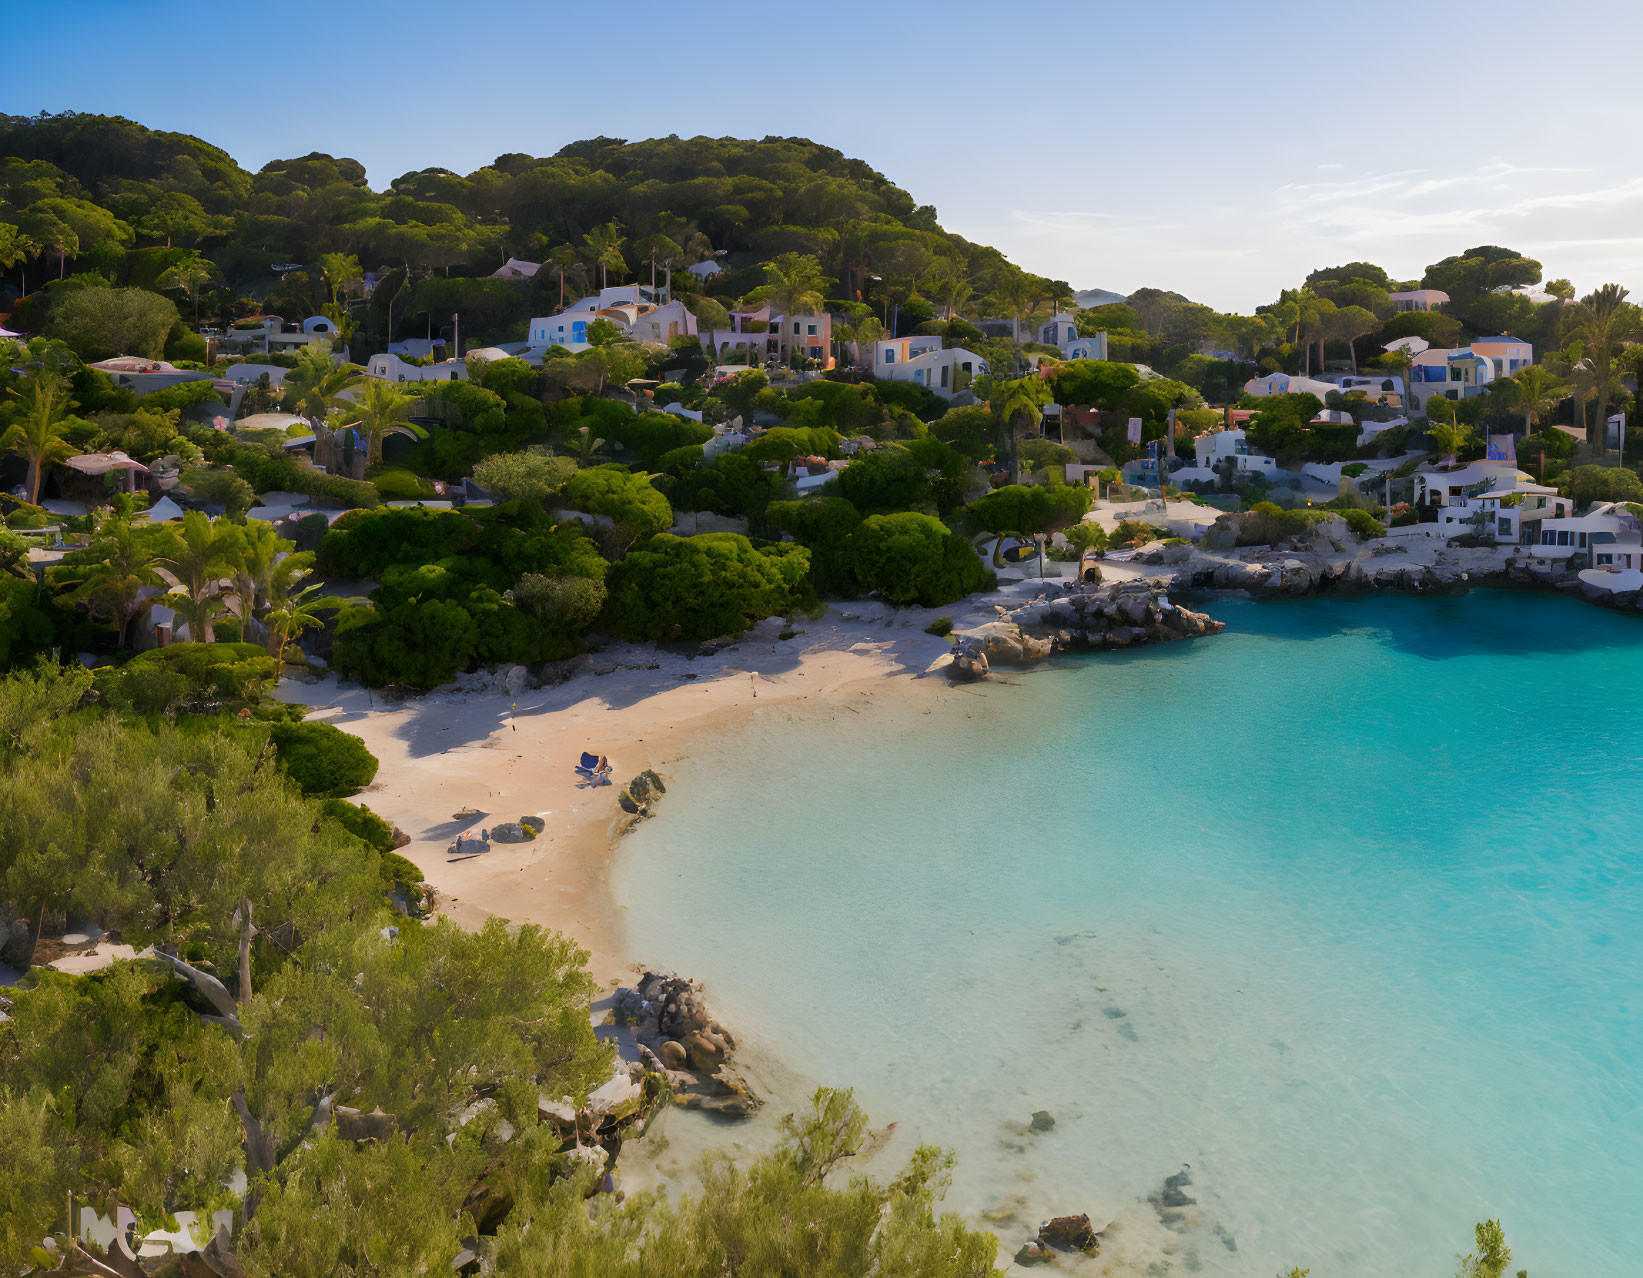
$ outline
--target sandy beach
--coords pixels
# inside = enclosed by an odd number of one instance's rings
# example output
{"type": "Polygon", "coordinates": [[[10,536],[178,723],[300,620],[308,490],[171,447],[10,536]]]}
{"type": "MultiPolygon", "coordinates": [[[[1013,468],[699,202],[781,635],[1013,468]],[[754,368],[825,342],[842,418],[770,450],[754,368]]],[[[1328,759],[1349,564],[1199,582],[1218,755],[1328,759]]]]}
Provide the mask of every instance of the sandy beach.
{"type": "Polygon", "coordinates": [[[793,639],[777,639],[778,626],[769,622],[713,655],[688,657],[647,647],[616,645],[597,653],[589,669],[552,688],[528,688],[498,672],[473,676],[420,697],[394,698],[331,678],[285,679],[278,696],[310,707],[309,716],[359,736],[381,763],[373,784],[354,798],[410,835],[401,853],[417,864],[438,894],[441,912],[470,927],[493,915],[563,931],[590,952],[589,968],[604,987],[632,977],[631,948],[607,881],[616,839],[630,820],[617,803],[622,786],[644,769],[655,769],[666,781],[670,763],[688,752],[694,735],[729,724],[761,707],[830,696],[931,695],[942,686],[949,641],[923,633],[939,610],[894,610],[866,603],[832,610],[817,621],[798,621],[793,639]],[[455,839],[529,815],[541,816],[546,830],[532,842],[492,843],[482,855],[452,856],[455,839]],[[614,784],[595,788],[581,785],[572,768],[584,750],[609,756],[614,784]]]}

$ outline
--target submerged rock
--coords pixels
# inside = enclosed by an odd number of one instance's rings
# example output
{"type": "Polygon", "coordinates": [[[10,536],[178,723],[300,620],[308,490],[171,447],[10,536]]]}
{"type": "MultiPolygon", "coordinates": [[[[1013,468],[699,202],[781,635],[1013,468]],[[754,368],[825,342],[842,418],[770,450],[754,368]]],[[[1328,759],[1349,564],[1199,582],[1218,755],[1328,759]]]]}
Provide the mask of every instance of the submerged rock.
{"type": "Polygon", "coordinates": [[[1073,1216],[1057,1217],[1043,1223],[1035,1240],[1040,1248],[1052,1248],[1095,1254],[1099,1248],[1100,1235],[1095,1231],[1087,1213],[1073,1216]]]}
{"type": "Polygon", "coordinates": [[[1032,1114],[1030,1125],[1030,1130],[1034,1132],[1046,1132],[1054,1128],[1055,1122],[1053,1117],[1048,1111],[1037,1111],[1032,1114]]]}

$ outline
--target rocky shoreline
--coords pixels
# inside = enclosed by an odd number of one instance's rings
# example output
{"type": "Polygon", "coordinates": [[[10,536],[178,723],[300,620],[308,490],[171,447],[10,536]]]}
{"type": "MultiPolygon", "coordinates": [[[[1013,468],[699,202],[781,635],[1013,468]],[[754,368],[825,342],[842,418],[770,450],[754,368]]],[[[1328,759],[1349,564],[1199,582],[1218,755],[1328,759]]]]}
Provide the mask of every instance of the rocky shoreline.
{"type": "Polygon", "coordinates": [[[1610,609],[1643,611],[1643,588],[1611,589],[1581,572],[1551,571],[1534,563],[1516,547],[1440,547],[1429,558],[1411,556],[1406,545],[1378,540],[1347,551],[1331,537],[1258,550],[1244,556],[1208,553],[1181,545],[1148,549],[1127,565],[1138,575],[1114,582],[1048,581],[1032,599],[1009,606],[995,603],[996,618],[954,630],[955,651],[947,673],[958,682],[984,678],[997,667],[1021,667],[1060,653],[1117,649],[1218,634],[1225,624],[1173,601],[1170,595],[1227,596],[1258,599],[1297,598],[1325,593],[1362,594],[1385,592],[1430,596],[1454,596],[1482,587],[1553,591],[1610,609]]]}
{"type": "Polygon", "coordinates": [[[1144,580],[1101,585],[1097,583],[1068,583],[1012,610],[997,604],[998,619],[954,632],[956,651],[948,672],[956,679],[971,680],[985,677],[994,666],[1021,666],[1060,652],[1134,647],[1220,633],[1225,624],[1169,601],[1164,585],[1144,580]]]}

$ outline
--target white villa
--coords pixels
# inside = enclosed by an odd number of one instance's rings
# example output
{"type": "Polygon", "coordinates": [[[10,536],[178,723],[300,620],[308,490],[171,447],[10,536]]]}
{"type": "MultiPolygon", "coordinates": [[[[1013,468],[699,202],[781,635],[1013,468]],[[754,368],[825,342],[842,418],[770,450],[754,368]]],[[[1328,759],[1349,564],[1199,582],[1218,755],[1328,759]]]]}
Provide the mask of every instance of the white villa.
{"type": "Polygon", "coordinates": [[[1389,293],[1389,299],[1399,312],[1427,312],[1450,301],[1449,295],[1442,290],[1428,289],[1416,289],[1389,293]]]}
{"type": "Polygon", "coordinates": [[[769,305],[750,312],[730,312],[730,327],[726,329],[711,328],[699,330],[703,349],[711,348],[720,356],[730,350],[744,350],[765,358],[778,356],[784,345],[789,352],[797,352],[817,361],[825,368],[833,368],[832,347],[832,316],[825,312],[818,315],[788,316],[773,314],[769,305]]]}
{"type": "Polygon", "coordinates": [[[1516,489],[1518,485],[1531,483],[1531,476],[1517,467],[1514,461],[1480,460],[1450,469],[1440,469],[1428,463],[1419,467],[1412,476],[1416,505],[1447,507],[1450,501],[1497,490],[1516,489]]]}
{"type": "Polygon", "coordinates": [[[1321,401],[1331,392],[1341,389],[1338,385],[1320,379],[1277,372],[1248,380],[1244,387],[1245,394],[1257,397],[1270,397],[1285,394],[1311,393],[1321,401]]]}
{"type": "Polygon", "coordinates": [[[1509,377],[1534,363],[1531,343],[1507,336],[1475,340],[1468,348],[1428,348],[1414,354],[1410,371],[1412,396],[1416,406],[1423,409],[1428,400],[1436,394],[1454,400],[1473,398],[1496,380],[1509,377]]]}
{"type": "Polygon", "coordinates": [[[1107,334],[1103,332],[1087,337],[1080,337],[1077,330],[1076,316],[1065,313],[1058,313],[1038,327],[1036,340],[1041,343],[1056,346],[1066,358],[1104,360],[1108,358],[1107,334]]]}
{"type": "Polygon", "coordinates": [[[453,359],[430,365],[417,365],[408,363],[397,355],[383,353],[372,356],[366,368],[367,376],[389,382],[402,383],[466,380],[468,376],[466,360],[453,359]]]}
{"type": "Polygon", "coordinates": [[[1547,521],[1565,521],[1572,514],[1573,504],[1570,498],[1559,496],[1555,488],[1539,485],[1521,479],[1510,483],[1503,483],[1476,494],[1450,497],[1447,504],[1438,510],[1438,526],[1447,536],[1457,536],[1476,531],[1502,545],[1539,545],[1547,521]]]}
{"type": "Polygon", "coordinates": [[[879,379],[909,382],[927,387],[944,398],[950,398],[969,389],[975,378],[990,372],[986,360],[962,347],[943,349],[941,337],[925,335],[881,340],[874,344],[872,371],[879,379]]]}
{"type": "Polygon", "coordinates": [[[1643,569],[1643,523],[1625,503],[1604,503],[1595,506],[1584,515],[1547,519],[1540,524],[1537,539],[1530,544],[1530,558],[1550,566],[1566,566],[1572,556],[1585,555],[1591,568],[1619,571],[1643,569]]]}
{"type": "Polygon", "coordinates": [[[550,347],[558,345],[573,353],[589,349],[586,333],[588,324],[599,318],[614,323],[625,332],[640,316],[657,307],[660,291],[635,284],[605,287],[596,294],[583,297],[558,314],[530,319],[526,335],[527,351],[522,357],[532,362],[540,362],[542,353],[550,347]]]}
{"type": "Polygon", "coordinates": [[[1280,470],[1275,459],[1251,448],[1244,429],[1219,430],[1195,438],[1196,467],[1175,472],[1178,479],[1215,480],[1219,473],[1216,467],[1224,467],[1228,459],[1232,459],[1234,472],[1245,474],[1262,474],[1271,477],[1280,470]]]}

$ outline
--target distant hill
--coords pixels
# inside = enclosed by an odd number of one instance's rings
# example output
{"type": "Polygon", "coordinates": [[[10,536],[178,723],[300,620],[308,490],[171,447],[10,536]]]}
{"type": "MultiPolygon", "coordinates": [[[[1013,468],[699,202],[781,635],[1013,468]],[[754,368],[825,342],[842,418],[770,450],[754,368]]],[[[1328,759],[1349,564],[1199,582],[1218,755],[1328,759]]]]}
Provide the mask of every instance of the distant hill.
{"type": "Polygon", "coordinates": [[[1127,295],[1099,288],[1078,291],[1074,296],[1075,304],[1081,308],[1087,309],[1124,302],[1127,295]]]}

